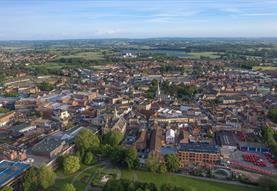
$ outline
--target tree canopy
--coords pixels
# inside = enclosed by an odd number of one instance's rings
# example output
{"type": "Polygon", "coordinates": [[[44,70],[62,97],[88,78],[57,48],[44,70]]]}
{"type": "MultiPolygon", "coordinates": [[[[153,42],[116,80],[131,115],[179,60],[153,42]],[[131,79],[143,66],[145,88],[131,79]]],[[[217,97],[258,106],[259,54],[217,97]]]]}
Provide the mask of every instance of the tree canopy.
{"type": "Polygon", "coordinates": [[[54,89],[54,86],[51,84],[47,82],[43,82],[39,84],[38,83],[38,88],[42,91],[50,91],[54,89]]]}
{"type": "Polygon", "coordinates": [[[13,188],[9,186],[4,186],[6,187],[3,187],[0,191],[13,191],[13,188]]]}
{"type": "Polygon", "coordinates": [[[83,160],[84,164],[89,165],[93,164],[95,161],[95,160],[94,156],[92,152],[86,152],[83,160]]]}
{"type": "Polygon", "coordinates": [[[48,167],[44,165],[45,166],[42,166],[39,170],[38,176],[40,185],[43,189],[46,189],[55,184],[56,175],[52,168],[50,167],[48,167]]]}
{"type": "Polygon", "coordinates": [[[268,113],[268,117],[275,123],[277,123],[277,108],[273,108],[271,109],[270,109],[268,113]]]}
{"type": "Polygon", "coordinates": [[[61,189],[61,191],[76,191],[76,189],[73,184],[67,183],[63,185],[61,189]]]}
{"type": "Polygon", "coordinates": [[[180,166],[180,162],[178,156],[174,154],[167,154],[169,155],[165,155],[165,163],[168,171],[173,172],[175,172],[179,170],[180,166]]]}
{"type": "Polygon", "coordinates": [[[276,175],[274,176],[262,176],[259,180],[259,184],[264,190],[269,191],[277,190],[277,177],[276,175]]]}
{"type": "Polygon", "coordinates": [[[66,157],[63,160],[63,167],[64,173],[68,175],[68,174],[72,174],[76,172],[80,169],[80,158],[77,156],[70,155],[66,157]]]}
{"type": "Polygon", "coordinates": [[[133,168],[137,167],[139,163],[138,159],[137,150],[134,148],[133,147],[129,148],[124,148],[121,146],[116,146],[115,148],[114,146],[110,154],[112,156],[110,156],[113,163],[123,167],[132,168],[133,168]]]}
{"type": "Polygon", "coordinates": [[[117,131],[111,131],[109,132],[103,136],[103,143],[106,144],[113,145],[111,146],[118,145],[120,143],[123,138],[123,134],[121,132],[117,131]]]}
{"type": "Polygon", "coordinates": [[[24,177],[23,187],[23,191],[36,191],[38,189],[39,183],[38,176],[38,172],[35,168],[31,168],[31,169],[27,171],[24,177]]]}
{"type": "Polygon", "coordinates": [[[85,151],[89,151],[93,149],[95,149],[99,146],[100,142],[98,136],[93,133],[92,130],[88,129],[83,129],[79,134],[75,140],[75,143],[78,148],[83,150],[85,151]]]}

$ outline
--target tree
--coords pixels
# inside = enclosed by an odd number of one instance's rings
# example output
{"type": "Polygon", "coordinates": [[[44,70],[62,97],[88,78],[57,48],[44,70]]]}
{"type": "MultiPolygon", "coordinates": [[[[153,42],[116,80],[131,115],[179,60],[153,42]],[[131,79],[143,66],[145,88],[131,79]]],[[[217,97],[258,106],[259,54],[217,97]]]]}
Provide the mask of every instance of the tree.
{"type": "Polygon", "coordinates": [[[37,190],[39,185],[38,178],[38,171],[34,168],[32,168],[29,170],[28,171],[24,177],[23,188],[24,191],[35,191],[37,190]]]}
{"type": "Polygon", "coordinates": [[[69,155],[71,156],[67,156],[65,159],[64,157],[63,164],[64,173],[68,175],[68,174],[72,174],[79,170],[80,168],[80,158],[77,156],[69,155]]]}
{"type": "Polygon", "coordinates": [[[108,132],[108,133],[104,135],[103,139],[103,143],[106,144],[113,145],[111,146],[118,145],[120,143],[123,138],[123,134],[121,132],[117,131],[112,131],[108,132]]]}
{"type": "Polygon", "coordinates": [[[138,163],[138,157],[137,150],[133,147],[130,148],[125,151],[126,153],[125,160],[124,160],[126,164],[126,165],[129,169],[132,168],[137,167],[138,163]]]}
{"type": "Polygon", "coordinates": [[[9,186],[6,186],[2,188],[1,191],[13,191],[13,188],[9,186]]]}
{"type": "Polygon", "coordinates": [[[159,169],[159,164],[160,162],[158,158],[153,155],[154,156],[149,156],[147,160],[146,159],[146,164],[145,164],[147,169],[152,172],[157,172],[159,169]]]}
{"type": "Polygon", "coordinates": [[[277,108],[273,108],[271,109],[270,109],[268,113],[268,117],[275,123],[277,123],[277,108]]]}
{"type": "Polygon", "coordinates": [[[274,128],[270,128],[272,127],[266,125],[266,127],[265,125],[262,129],[266,142],[270,148],[273,154],[277,156],[277,143],[274,137],[275,135],[275,133],[273,129],[274,128]]]}
{"type": "Polygon", "coordinates": [[[61,191],[76,191],[76,189],[73,184],[67,183],[63,185],[61,189],[61,191]]]}
{"type": "Polygon", "coordinates": [[[165,164],[166,163],[160,163],[158,170],[159,173],[164,174],[167,172],[167,168],[165,164]]]}
{"type": "Polygon", "coordinates": [[[98,136],[93,133],[92,130],[88,129],[83,129],[79,134],[76,139],[75,142],[76,146],[80,149],[84,149],[82,150],[87,151],[94,149],[95,149],[99,146],[100,142],[98,136]]]}
{"type": "Polygon", "coordinates": [[[6,76],[4,74],[0,74],[0,84],[5,81],[6,76]]]}
{"type": "Polygon", "coordinates": [[[135,148],[134,147],[128,148],[124,148],[121,146],[114,146],[112,150],[110,155],[111,161],[115,164],[123,167],[132,168],[138,167],[139,164],[137,152],[135,148]]]}
{"type": "Polygon", "coordinates": [[[52,168],[48,167],[44,165],[39,169],[38,177],[40,186],[44,189],[46,189],[53,185],[54,185],[55,181],[56,175],[52,168]]]}
{"type": "Polygon", "coordinates": [[[84,159],[84,164],[89,165],[93,164],[95,161],[95,159],[92,153],[93,152],[86,152],[84,159]]]}
{"type": "Polygon", "coordinates": [[[169,155],[165,155],[165,163],[167,167],[167,170],[170,172],[175,172],[179,170],[180,166],[180,162],[178,156],[174,154],[167,154],[169,155]]]}
{"type": "Polygon", "coordinates": [[[259,180],[259,185],[265,190],[270,191],[277,190],[277,177],[276,175],[274,176],[262,176],[259,180]]]}
{"type": "Polygon", "coordinates": [[[54,86],[51,84],[47,82],[43,82],[39,84],[38,85],[39,89],[42,91],[50,91],[54,89],[54,86]]]}
{"type": "Polygon", "coordinates": [[[17,92],[7,92],[3,95],[6,97],[18,97],[21,95],[17,92]]]}

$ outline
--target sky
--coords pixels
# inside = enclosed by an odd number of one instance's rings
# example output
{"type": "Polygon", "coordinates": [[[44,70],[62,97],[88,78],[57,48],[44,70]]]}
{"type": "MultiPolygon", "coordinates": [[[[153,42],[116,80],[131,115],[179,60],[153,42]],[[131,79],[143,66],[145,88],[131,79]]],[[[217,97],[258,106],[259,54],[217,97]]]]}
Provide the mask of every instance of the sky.
{"type": "Polygon", "coordinates": [[[62,39],[79,39],[102,38],[140,38],[163,37],[277,37],[277,0],[0,0],[0,40],[39,40],[62,39]]]}

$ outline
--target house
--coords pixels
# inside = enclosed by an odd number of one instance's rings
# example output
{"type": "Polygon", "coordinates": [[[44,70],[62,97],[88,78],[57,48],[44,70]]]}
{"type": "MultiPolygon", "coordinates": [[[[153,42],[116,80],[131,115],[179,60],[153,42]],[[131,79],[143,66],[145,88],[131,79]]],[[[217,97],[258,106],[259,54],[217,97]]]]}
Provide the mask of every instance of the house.
{"type": "Polygon", "coordinates": [[[166,144],[174,144],[175,142],[175,131],[171,129],[170,129],[166,131],[166,144]]]}
{"type": "Polygon", "coordinates": [[[15,112],[8,112],[10,113],[0,114],[0,127],[2,127],[9,123],[13,118],[14,120],[15,114],[15,112]]]}
{"type": "Polygon", "coordinates": [[[0,144],[0,159],[3,160],[21,161],[23,161],[27,159],[27,155],[26,150],[17,148],[17,147],[12,146],[4,143],[5,144],[0,144]]]}

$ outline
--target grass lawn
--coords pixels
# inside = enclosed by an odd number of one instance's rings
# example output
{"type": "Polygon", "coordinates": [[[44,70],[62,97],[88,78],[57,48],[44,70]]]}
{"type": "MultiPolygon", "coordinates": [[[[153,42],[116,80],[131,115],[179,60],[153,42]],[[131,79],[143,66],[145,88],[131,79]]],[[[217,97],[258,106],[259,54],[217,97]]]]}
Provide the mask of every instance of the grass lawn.
{"type": "Polygon", "coordinates": [[[212,59],[215,59],[220,57],[217,52],[190,52],[192,53],[187,53],[188,57],[187,55],[188,58],[196,59],[200,59],[200,57],[208,57],[212,59]]]}
{"type": "Polygon", "coordinates": [[[207,181],[203,180],[199,180],[187,177],[178,176],[174,175],[164,175],[141,171],[134,171],[122,170],[122,178],[125,179],[135,180],[143,182],[151,182],[160,185],[167,183],[170,183],[177,186],[182,187],[188,187],[192,189],[194,191],[260,191],[260,189],[249,188],[245,187],[228,184],[225,184],[207,181]]]}
{"type": "MultiPolygon", "coordinates": [[[[52,191],[61,190],[62,186],[66,183],[71,183],[72,180],[79,172],[87,167],[88,167],[88,166],[81,164],[81,168],[80,171],[77,172],[71,175],[65,175],[61,169],[57,170],[56,175],[57,173],[57,178],[55,182],[55,185],[48,189],[48,191],[52,191]]],[[[82,185],[81,182],[80,182],[76,180],[76,184],[73,185],[75,186],[77,190],[83,190],[85,187],[85,185],[82,185]]],[[[78,176],[77,180],[79,178],[78,176]]]]}
{"type": "MultiPolygon", "coordinates": [[[[151,182],[156,184],[160,187],[162,184],[169,183],[175,185],[179,187],[188,187],[195,191],[263,191],[257,187],[257,189],[228,184],[226,184],[196,179],[192,178],[166,174],[164,175],[152,173],[151,172],[126,170],[125,169],[121,170],[116,168],[109,167],[109,168],[100,165],[96,165],[91,168],[89,168],[83,172],[79,176],[78,174],[81,170],[73,175],[66,176],[60,171],[57,172],[58,178],[55,184],[49,191],[60,190],[65,183],[71,183],[71,182],[75,176],[74,185],[77,191],[82,191],[85,189],[86,185],[88,185],[90,180],[93,175],[104,175],[111,174],[116,178],[128,179],[130,180],[144,182],[151,182]],[[121,177],[116,177],[121,174],[121,177]]],[[[82,166],[82,170],[83,169],[87,168],[87,166],[82,166]]]]}
{"type": "Polygon", "coordinates": [[[254,66],[253,69],[254,70],[269,71],[273,70],[277,70],[277,66],[254,66]]]}
{"type": "Polygon", "coordinates": [[[100,60],[104,59],[103,55],[101,51],[94,51],[90,52],[82,52],[69,55],[63,55],[58,58],[82,58],[88,60],[100,60]]]}

